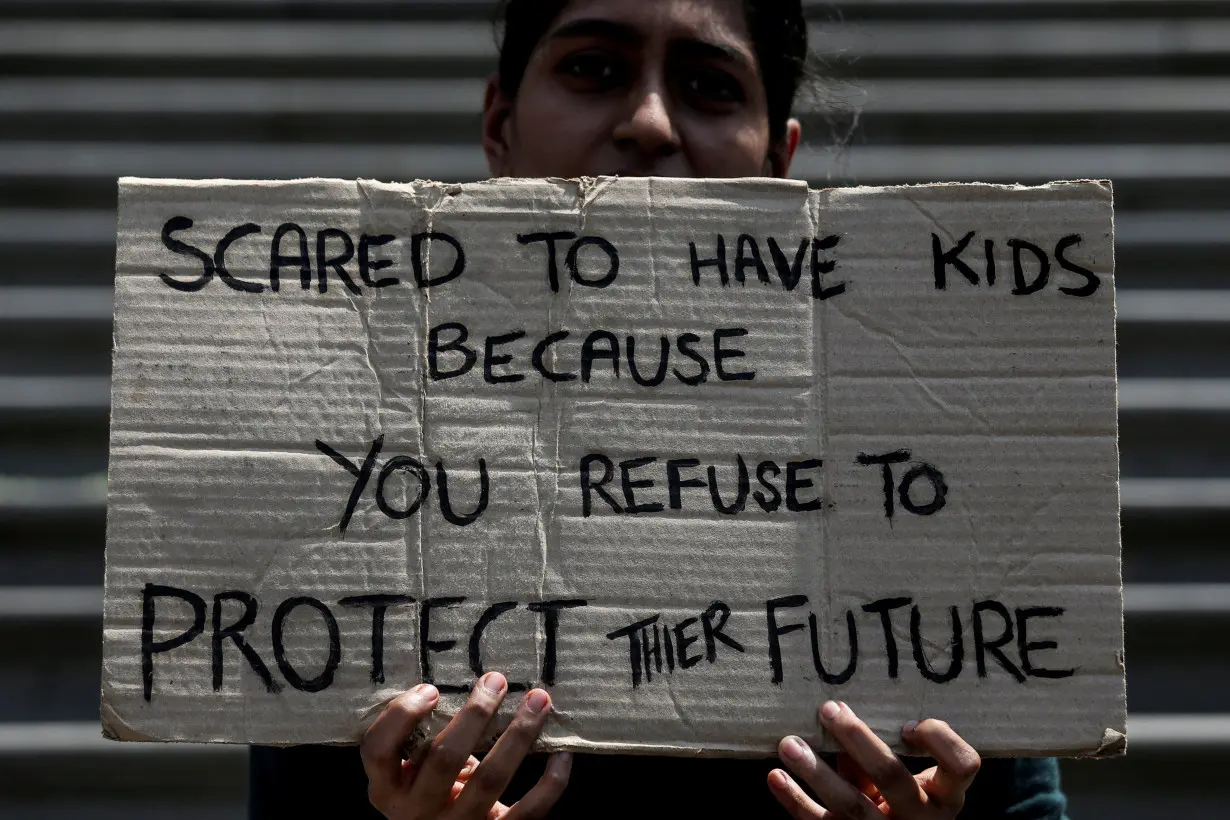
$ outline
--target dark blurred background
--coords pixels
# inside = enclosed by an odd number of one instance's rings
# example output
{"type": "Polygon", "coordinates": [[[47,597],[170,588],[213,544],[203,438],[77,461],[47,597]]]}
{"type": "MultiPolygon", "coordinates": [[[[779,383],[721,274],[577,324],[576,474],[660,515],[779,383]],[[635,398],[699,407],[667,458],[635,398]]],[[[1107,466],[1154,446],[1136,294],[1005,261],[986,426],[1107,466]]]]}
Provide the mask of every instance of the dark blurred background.
{"type": "MultiPolygon", "coordinates": [[[[10,0],[0,3],[0,816],[7,818],[215,818],[240,816],[246,795],[246,749],[108,744],[99,737],[98,704],[116,186],[117,176],[270,178],[312,176],[469,180],[487,175],[478,139],[482,85],[495,54],[489,0],[10,0]]],[[[1230,557],[1226,534],[1230,519],[1230,282],[1223,267],[1230,244],[1230,3],[1195,0],[1072,2],[1045,0],[851,0],[810,4],[814,45],[828,80],[820,94],[800,107],[810,140],[794,171],[817,185],[938,181],[1040,182],[1060,178],[1112,178],[1117,192],[1123,502],[1131,752],[1125,760],[1064,762],[1074,818],[1226,817],[1230,795],[1230,557]]]]}

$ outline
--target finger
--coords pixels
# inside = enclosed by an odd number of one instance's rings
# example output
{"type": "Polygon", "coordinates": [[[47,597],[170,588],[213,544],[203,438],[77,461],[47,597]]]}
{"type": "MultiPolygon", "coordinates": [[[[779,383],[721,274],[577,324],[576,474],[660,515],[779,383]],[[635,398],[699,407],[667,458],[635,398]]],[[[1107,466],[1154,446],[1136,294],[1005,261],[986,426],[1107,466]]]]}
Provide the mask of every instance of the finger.
{"type": "Polygon", "coordinates": [[[830,700],[820,708],[820,721],[865,773],[897,814],[915,811],[925,805],[925,796],[914,777],[896,756],[847,705],[830,700]]]}
{"type": "Polygon", "coordinates": [[[470,777],[454,811],[461,817],[483,817],[504,792],[538,736],[550,712],[550,695],[542,689],[534,689],[523,698],[512,720],[492,749],[470,777]]]}
{"type": "Polygon", "coordinates": [[[811,748],[798,737],[787,737],[779,743],[778,751],[782,759],[795,774],[806,783],[830,811],[844,820],[882,820],[882,814],[873,802],[853,784],[848,781],[815,755],[811,748]]]}
{"type": "Polygon", "coordinates": [[[430,684],[422,684],[412,690],[399,696],[389,703],[365,733],[360,745],[360,754],[369,785],[369,797],[374,806],[380,807],[404,782],[402,776],[403,750],[419,725],[431,712],[438,701],[439,692],[430,684]]]}
{"type": "Polygon", "coordinates": [[[963,805],[966,792],[980,768],[981,760],[977,752],[956,733],[946,722],[931,719],[908,723],[903,730],[903,740],[928,753],[938,764],[933,778],[924,781],[924,790],[941,804],[958,807],[963,805]]]}
{"type": "Polygon", "coordinates": [[[408,803],[421,807],[428,816],[434,816],[445,804],[461,770],[469,760],[472,751],[483,737],[507,690],[507,681],[500,673],[490,672],[473,686],[470,696],[462,708],[435,740],[426,756],[419,765],[419,770],[410,791],[408,803]]]}
{"type": "Polygon", "coordinates": [[[551,756],[540,779],[521,800],[514,804],[504,816],[503,820],[538,820],[546,816],[562,796],[568,783],[572,765],[572,753],[562,752],[551,756]]]}
{"type": "Polygon", "coordinates": [[[881,796],[878,789],[858,763],[846,753],[840,753],[837,760],[837,773],[853,784],[869,798],[874,802],[878,802],[881,796]]]}
{"type": "Polygon", "coordinates": [[[458,774],[456,780],[461,783],[467,782],[481,762],[475,756],[471,755],[463,768],[458,774]]]}
{"type": "Polygon", "coordinates": [[[787,812],[797,820],[835,820],[835,815],[815,803],[791,777],[780,769],[774,769],[768,776],[770,791],[787,812]]]}

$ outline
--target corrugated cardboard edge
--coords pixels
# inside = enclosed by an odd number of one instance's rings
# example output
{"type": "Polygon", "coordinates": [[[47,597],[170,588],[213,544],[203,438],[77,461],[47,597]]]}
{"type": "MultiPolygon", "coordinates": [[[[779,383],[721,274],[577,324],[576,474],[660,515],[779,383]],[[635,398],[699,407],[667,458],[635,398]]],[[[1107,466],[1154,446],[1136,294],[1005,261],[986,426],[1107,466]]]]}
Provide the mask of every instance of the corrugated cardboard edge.
{"type": "MultiPolygon", "coordinates": [[[[100,674],[99,703],[103,737],[114,740],[150,741],[154,739],[131,730],[107,701],[107,693],[102,684],[106,674],[100,674]]],[[[111,383],[108,412],[108,448],[106,534],[104,540],[104,591],[109,588],[108,578],[110,562],[106,560],[106,550],[110,540],[111,499],[112,473],[113,466],[111,455],[114,451],[114,426],[115,384],[114,378],[111,383]]],[[[122,193],[126,184],[141,181],[134,178],[122,178],[117,181],[116,202],[116,223],[117,239],[120,235],[122,212],[122,193]]],[[[117,310],[118,290],[115,286],[119,263],[119,245],[117,240],[112,288],[113,316],[117,310]]],[[[116,368],[118,351],[117,326],[113,321],[111,359],[112,373],[116,368]]],[[[105,610],[103,616],[104,629],[100,630],[98,638],[101,645],[102,666],[106,664],[105,627],[105,610]]],[[[100,673],[105,673],[105,669],[100,669],[100,673]]]]}
{"type": "MultiPolygon", "coordinates": [[[[262,180],[223,178],[154,178],[126,176],[117,179],[119,189],[130,186],[231,185],[272,188],[310,183],[366,183],[403,184],[426,188],[456,189],[462,184],[421,179],[393,182],[368,178],[306,177],[292,179],[262,180]]],[[[999,183],[976,181],[948,181],[908,183],[893,185],[850,185],[808,188],[813,191],[848,190],[889,190],[946,187],[986,187],[1005,190],[1033,190],[1072,185],[1097,185],[1105,187],[1113,199],[1113,182],[1108,179],[1086,178],[1051,180],[1045,183],[999,183]]],[[[620,177],[616,176],[566,178],[553,177],[536,179],[541,182],[577,185],[583,190],[595,190],[620,177]]],[[[760,185],[779,183],[786,187],[797,187],[807,181],[787,178],[741,177],[714,181],[735,184],[743,183],[760,185]]],[[[470,184],[518,184],[533,180],[522,178],[496,177],[470,184]]],[[[650,177],[665,180],[683,178],[650,177]]]]}
{"type": "Polygon", "coordinates": [[[1121,695],[1122,713],[1125,718],[1122,732],[1109,727],[1104,729],[1102,741],[1096,752],[1082,756],[1096,758],[1112,758],[1126,756],[1128,746],[1126,718],[1127,712],[1126,635],[1123,593],[1122,500],[1122,465],[1120,415],[1118,411],[1120,403],[1118,361],[1117,355],[1119,343],[1117,263],[1117,231],[1114,189],[1112,180],[1101,180],[1109,191],[1111,211],[1110,245],[1112,280],[1115,284],[1112,292],[1114,317],[1115,371],[1115,403],[1116,407],[1115,426],[1116,464],[1117,482],[1119,497],[1119,566],[1118,573],[1120,585],[1119,596],[1120,628],[1121,635],[1120,652],[1117,658],[1123,684],[1121,695]]]}
{"type": "Polygon", "coordinates": [[[1105,757],[1117,757],[1126,755],[1128,742],[1126,734],[1107,727],[1104,731],[1102,745],[1092,754],[1087,756],[1100,758],[1105,757]]]}
{"type": "Polygon", "coordinates": [[[158,739],[136,731],[126,724],[115,710],[106,700],[104,695],[100,707],[103,737],[110,740],[121,741],[158,742],[158,739]]]}

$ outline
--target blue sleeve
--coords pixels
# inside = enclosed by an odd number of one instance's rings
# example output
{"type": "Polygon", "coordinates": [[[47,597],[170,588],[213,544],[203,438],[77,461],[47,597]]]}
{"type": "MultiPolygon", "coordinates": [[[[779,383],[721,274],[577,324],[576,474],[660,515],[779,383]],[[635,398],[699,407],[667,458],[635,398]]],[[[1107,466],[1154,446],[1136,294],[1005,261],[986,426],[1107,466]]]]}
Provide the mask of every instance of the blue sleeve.
{"type": "Polygon", "coordinates": [[[960,816],[964,820],[999,820],[1066,820],[1067,802],[1061,788],[1058,762],[1054,759],[1022,759],[987,759],[967,795],[966,805],[960,816]]]}

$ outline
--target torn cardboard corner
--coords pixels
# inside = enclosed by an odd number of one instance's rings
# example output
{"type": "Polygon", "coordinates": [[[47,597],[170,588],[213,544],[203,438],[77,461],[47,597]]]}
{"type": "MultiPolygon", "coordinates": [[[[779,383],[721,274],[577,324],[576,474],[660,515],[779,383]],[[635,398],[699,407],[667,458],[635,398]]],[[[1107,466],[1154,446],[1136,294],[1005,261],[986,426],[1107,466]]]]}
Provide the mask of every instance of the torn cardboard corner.
{"type": "Polygon", "coordinates": [[[1112,205],[1109,184],[1090,182],[1028,187],[961,185],[818,190],[792,182],[641,179],[390,184],[325,180],[245,183],[122,179],[120,186],[102,706],[111,737],[267,744],[353,743],[392,695],[426,679],[446,693],[429,731],[441,728],[483,670],[502,670],[517,689],[549,686],[556,708],[542,741],[545,748],[656,754],[769,756],[786,733],[833,748],[814,720],[819,702],[843,699],[891,745],[908,719],[943,717],[985,755],[1121,754],[1125,729],[1117,445],[1112,205]]]}

